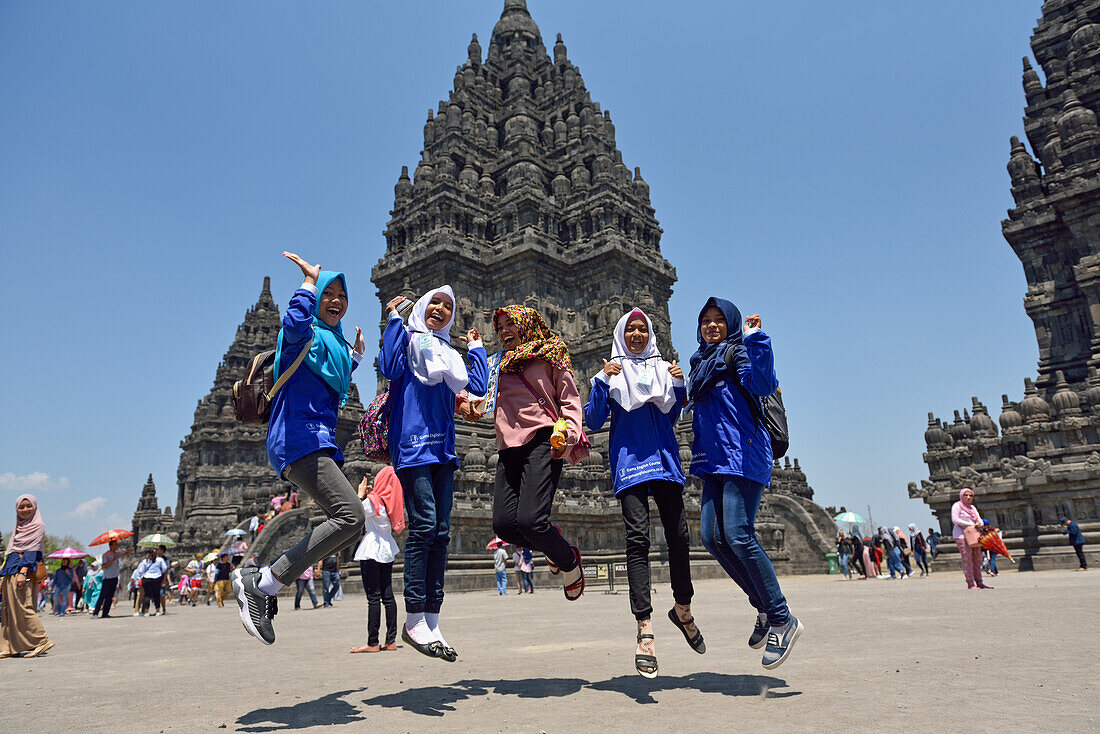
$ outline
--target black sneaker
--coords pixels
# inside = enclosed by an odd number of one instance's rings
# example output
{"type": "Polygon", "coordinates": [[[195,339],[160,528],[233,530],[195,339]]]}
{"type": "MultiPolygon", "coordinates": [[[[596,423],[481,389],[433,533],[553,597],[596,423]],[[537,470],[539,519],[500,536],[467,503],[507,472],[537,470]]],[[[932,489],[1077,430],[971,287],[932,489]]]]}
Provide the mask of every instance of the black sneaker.
{"type": "Polygon", "coordinates": [[[277,598],[266,594],[258,589],[257,585],[261,577],[257,567],[236,568],[231,575],[232,588],[238,604],[242,624],[248,633],[265,644],[270,645],[275,642],[275,635],[271,621],[278,611],[277,598]]]}
{"type": "Polygon", "coordinates": [[[758,649],[765,645],[770,628],[766,614],[758,613],[757,619],[755,623],[753,631],[749,638],[748,645],[753,649],[758,649]]]}
{"type": "Polygon", "coordinates": [[[768,635],[766,648],[762,660],[762,665],[767,669],[773,669],[782,664],[789,655],[796,641],[803,631],[803,626],[797,618],[791,615],[787,624],[782,627],[774,627],[768,635]]]}

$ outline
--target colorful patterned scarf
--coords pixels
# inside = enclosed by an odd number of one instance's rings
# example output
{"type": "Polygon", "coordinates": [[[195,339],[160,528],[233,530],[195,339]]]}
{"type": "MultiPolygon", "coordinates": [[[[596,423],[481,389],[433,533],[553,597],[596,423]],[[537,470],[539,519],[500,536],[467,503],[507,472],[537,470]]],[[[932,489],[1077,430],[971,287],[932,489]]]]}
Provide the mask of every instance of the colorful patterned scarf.
{"type": "Polygon", "coordinates": [[[566,345],[560,337],[552,332],[535,309],[519,305],[510,305],[494,311],[493,322],[495,328],[500,317],[505,314],[511,319],[516,328],[519,345],[503,357],[500,368],[501,372],[513,374],[522,373],[530,359],[540,359],[557,368],[572,372],[571,359],[566,345]]]}

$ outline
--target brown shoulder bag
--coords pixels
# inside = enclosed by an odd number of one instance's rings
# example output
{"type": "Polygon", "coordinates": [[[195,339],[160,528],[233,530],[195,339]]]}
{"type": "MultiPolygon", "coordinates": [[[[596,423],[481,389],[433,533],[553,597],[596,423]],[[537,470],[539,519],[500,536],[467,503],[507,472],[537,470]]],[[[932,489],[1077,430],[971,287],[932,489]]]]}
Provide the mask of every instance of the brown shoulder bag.
{"type": "Polygon", "coordinates": [[[304,345],[295,361],[275,381],[274,370],[276,350],[269,350],[256,355],[248,362],[244,379],[235,382],[233,388],[233,399],[236,418],[243,423],[267,423],[270,415],[271,405],[277,392],[283,387],[301,364],[312,345],[312,341],[304,345]]]}

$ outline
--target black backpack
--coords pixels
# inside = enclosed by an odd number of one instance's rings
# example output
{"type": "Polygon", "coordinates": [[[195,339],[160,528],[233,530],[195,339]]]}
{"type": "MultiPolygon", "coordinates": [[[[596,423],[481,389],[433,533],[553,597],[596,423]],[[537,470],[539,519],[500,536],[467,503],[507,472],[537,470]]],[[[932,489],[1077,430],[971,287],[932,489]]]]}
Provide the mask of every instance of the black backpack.
{"type": "Polygon", "coordinates": [[[755,422],[763,423],[770,437],[773,454],[773,459],[779,459],[786,455],[789,448],[789,434],[786,413],[781,390],[777,388],[772,394],[762,397],[750,393],[736,378],[738,374],[734,360],[735,354],[732,348],[724,356],[729,371],[753,413],[755,422]]]}

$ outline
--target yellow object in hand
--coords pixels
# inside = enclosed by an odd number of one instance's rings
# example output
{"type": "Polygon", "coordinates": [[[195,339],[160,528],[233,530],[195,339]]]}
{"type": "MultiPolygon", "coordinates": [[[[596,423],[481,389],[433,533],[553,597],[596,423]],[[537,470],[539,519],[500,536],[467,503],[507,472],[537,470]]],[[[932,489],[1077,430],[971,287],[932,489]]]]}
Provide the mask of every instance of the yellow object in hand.
{"type": "Polygon", "coordinates": [[[567,440],[566,435],[567,424],[565,419],[561,418],[556,422],[550,439],[550,443],[553,449],[558,450],[565,447],[567,440]]]}

